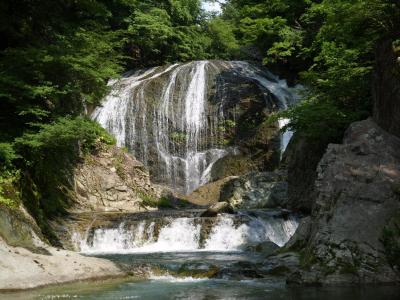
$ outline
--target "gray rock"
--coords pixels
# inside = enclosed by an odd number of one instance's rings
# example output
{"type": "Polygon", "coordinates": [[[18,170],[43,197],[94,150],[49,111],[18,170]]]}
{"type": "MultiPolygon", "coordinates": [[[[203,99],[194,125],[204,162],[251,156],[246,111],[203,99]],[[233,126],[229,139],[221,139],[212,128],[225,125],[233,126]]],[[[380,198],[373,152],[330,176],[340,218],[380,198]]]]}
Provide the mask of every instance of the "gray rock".
{"type": "Polygon", "coordinates": [[[201,214],[201,217],[216,217],[218,214],[223,213],[233,214],[234,212],[234,211],[231,205],[227,202],[219,202],[210,206],[205,212],[201,214]]]}
{"type": "Polygon", "coordinates": [[[142,203],[144,198],[147,197],[156,199],[160,197],[163,189],[151,183],[149,173],[144,169],[143,165],[132,156],[121,149],[117,147],[108,147],[102,146],[95,153],[86,156],[82,163],[77,166],[74,172],[74,190],[70,192],[70,196],[74,196],[76,201],[74,207],[70,208],[71,211],[139,211],[144,210],[142,203]]]}
{"type": "Polygon", "coordinates": [[[400,281],[399,273],[388,263],[382,237],[385,226],[395,215],[400,208],[399,195],[395,187],[400,185],[400,140],[386,132],[369,119],[361,122],[353,123],[347,131],[342,145],[329,145],[326,153],[319,164],[317,180],[315,185],[316,199],[312,212],[310,225],[305,224],[299,233],[295,235],[289,243],[292,247],[297,243],[304,244],[302,269],[292,275],[289,279],[289,283],[310,284],[328,284],[391,283],[400,281]]]}
{"type": "Polygon", "coordinates": [[[285,207],[288,199],[287,196],[287,192],[288,186],[285,180],[286,174],[284,171],[279,170],[274,172],[253,172],[240,177],[233,178],[222,186],[220,197],[220,201],[227,201],[235,208],[247,209],[260,208],[268,208],[285,207]]]}
{"type": "Polygon", "coordinates": [[[288,275],[292,273],[299,268],[300,262],[300,254],[293,252],[289,252],[285,253],[282,253],[275,255],[270,256],[266,258],[261,269],[260,270],[265,274],[279,276],[288,275]]]}
{"type": "Polygon", "coordinates": [[[288,146],[284,154],[283,161],[287,168],[288,196],[288,203],[287,208],[292,210],[301,211],[308,214],[311,212],[312,206],[315,201],[315,195],[314,188],[317,175],[316,171],[318,164],[325,152],[327,145],[325,141],[311,141],[297,133],[295,133],[288,146]]]}
{"type": "Polygon", "coordinates": [[[248,251],[252,251],[264,254],[265,255],[269,255],[276,251],[276,250],[280,249],[280,247],[274,243],[270,241],[266,241],[266,242],[259,243],[254,245],[248,246],[246,250],[248,251]]]}

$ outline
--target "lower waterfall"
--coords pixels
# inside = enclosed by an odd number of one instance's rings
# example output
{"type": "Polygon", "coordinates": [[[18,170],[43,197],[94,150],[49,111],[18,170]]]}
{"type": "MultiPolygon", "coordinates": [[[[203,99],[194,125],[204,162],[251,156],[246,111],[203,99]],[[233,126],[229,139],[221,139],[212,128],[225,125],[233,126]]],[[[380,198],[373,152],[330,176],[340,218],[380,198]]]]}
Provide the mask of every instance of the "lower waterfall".
{"type": "Polygon", "coordinates": [[[215,218],[183,217],[174,218],[168,217],[157,219],[142,220],[133,222],[125,221],[108,227],[90,228],[83,234],[75,233],[73,239],[78,249],[84,253],[130,253],[188,251],[244,251],[250,246],[269,241],[281,247],[287,242],[297,229],[298,221],[296,217],[280,218],[259,212],[255,215],[243,212],[237,216],[223,214],[215,218]]]}

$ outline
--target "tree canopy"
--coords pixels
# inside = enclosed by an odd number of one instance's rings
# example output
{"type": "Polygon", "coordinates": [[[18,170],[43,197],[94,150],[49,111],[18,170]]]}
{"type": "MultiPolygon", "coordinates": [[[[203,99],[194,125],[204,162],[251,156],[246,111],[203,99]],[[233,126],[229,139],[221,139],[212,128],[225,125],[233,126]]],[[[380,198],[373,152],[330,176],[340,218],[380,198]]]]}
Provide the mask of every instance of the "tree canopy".
{"type": "Polygon", "coordinates": [[[278,70],[284,70],[297,77],[298,81],[307,86],[307,93],[304,97],[305,101],[293,109],[282,113],[291,119],[290,127],[314,138],[330,141],[338,141],[350,122],[367,117],[371,112],[371,80],[374,63],[374,54],[377,44],[388,38],[395,45],[400,35],[400,2],[396,0],[266,0],[229,0],[225,5],[222,17],[235,28],[235,35],[241,46],[242,57],[261,61],[268,66],[278,66],[278,70]]]}

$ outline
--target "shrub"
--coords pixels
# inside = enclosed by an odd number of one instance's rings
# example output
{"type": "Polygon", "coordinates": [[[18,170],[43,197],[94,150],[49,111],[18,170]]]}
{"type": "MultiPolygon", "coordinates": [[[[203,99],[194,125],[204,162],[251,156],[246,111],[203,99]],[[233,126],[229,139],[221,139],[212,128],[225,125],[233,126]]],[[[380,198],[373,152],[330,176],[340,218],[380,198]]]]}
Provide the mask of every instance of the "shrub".
{"type": "Polygon", "coordinates": [[[11,168],[12,166],[13,161],[18,157],[15,152],[13,147],[12,144],[8,143],[0,143],[0,169],[4,169],[3,170],[11,168]]]}
{"type": "Polygon", "coordinates": [[[19,206],[20,202],[20,195],[16,186],[19,178],[19,172],[4,172],[4,173],[0,175],[0,204],[4,205],[10,208],[16,208],[19,206]]]}

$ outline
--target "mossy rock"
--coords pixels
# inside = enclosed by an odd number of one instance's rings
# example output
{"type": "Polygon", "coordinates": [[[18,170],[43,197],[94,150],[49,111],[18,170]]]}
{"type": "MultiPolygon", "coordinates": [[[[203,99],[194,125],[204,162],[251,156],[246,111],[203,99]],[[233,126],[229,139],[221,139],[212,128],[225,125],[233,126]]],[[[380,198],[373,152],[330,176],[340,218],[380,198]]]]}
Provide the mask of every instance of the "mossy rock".
{"type": "Polygon", "coordinates": [[[201,278],[212,278],[216,276],[220,270],[218,267],[213,265],[209,266],[205,266],[201,264],[200,265],[194,264],[196,265],[190,264],[185,264],[180,267],[180,268],[177,273],[178,276],[186,277],[201,278]]]}
{"type": "Polygon", "coordinates": [[[291,272],[291,268],[290,270],[287,266],[278,266],[272,269],[268,272],[269,275],[278,276],[283,276],[291,272]]]}
{"type": "Polygon", "coordinates": [[[43,251],[37,247],[34,241],[35,237],[33,236],[35,235],[40,238],[42,238],[39,228],[32,221],[27,219],[22,212],[18,209],[11,209],[4,205],[0,205],[0,235],[3,240],[9,245],[15,247],[23,247],[28,249],[34,252],[42,253],[43,251]]]}
{"type": "Polygon", "coordinates": [[[256,166],[248,157],[241,155],[229,155],[224,157],[219,160],[214,164],[211,173],[212,182],[213,181],[219,180],[227,177],[232,176],[244,175],[253,170],[256,166]]]}
{"type": "Polygon", "coordinates": [[[398,211],[389,221],[383,230],[382,234],[381,241],[384,246],[385,254],[390,265],[398,272],[400,272],[400,211],[398,211]]]}

